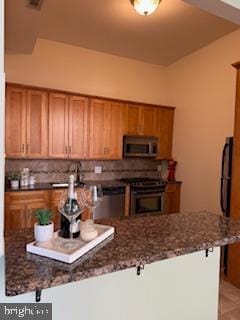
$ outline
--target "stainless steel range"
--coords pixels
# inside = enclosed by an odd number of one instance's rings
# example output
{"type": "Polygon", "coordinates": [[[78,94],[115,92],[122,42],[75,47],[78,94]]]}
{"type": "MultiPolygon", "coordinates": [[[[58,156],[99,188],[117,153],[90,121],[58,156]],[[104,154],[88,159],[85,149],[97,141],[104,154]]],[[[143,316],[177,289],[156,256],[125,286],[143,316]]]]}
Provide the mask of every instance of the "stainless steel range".
{"type": "Polygon", "coordinates": [[[130,214],[135,215],[145,213],[164,213],[164,195],[166,186],[166,182],[159,179],[154,179],[143,177],[139,178],[135,178],[123,179],[120,180],[130,185],[131,194],[130,205],[130,214]]]}

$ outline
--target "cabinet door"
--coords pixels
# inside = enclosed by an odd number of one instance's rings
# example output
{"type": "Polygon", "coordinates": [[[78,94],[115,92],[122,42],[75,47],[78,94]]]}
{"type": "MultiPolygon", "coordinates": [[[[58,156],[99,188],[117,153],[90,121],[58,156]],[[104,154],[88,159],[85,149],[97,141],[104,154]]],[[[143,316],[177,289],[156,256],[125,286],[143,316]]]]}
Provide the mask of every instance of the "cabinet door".
{"type": "Polygon", "coordinates": [[[12,87],[8,87],[6,93],[6,128],[5,132],[6,132],[5,142],[6,156],[9,157],[17,157],[17,158],[25,156],[26,148],[26,90],[20,88],[12,87]]]}
{"type": "Polygon", "coordinates": [[[122,155],[123,135],[123,123],[124,105],[120,103],[116,102],[109,102],[109,113],[108,120],[109,118],[108,127],[108,137],[109,137],[107,153],[109,159],[122,159],[122,155]]]}
{"type": "Polygon", "coordinates": [[[134,105],[128,104],[126,107],[125,126],[125,133],[129,135],[138,135],[140,132],[140,121],[141,119],[140,108],[138,105],[134,105]]]}
{"type": "Polygon", "coordinates": [[[54,158],[68,158],[68,96],[63,94],[54,93],[50,93],[49,98],[49,157],[54,158]]]}
{"type": "Polygon", "coordinates": [[[45,191],[41,190],[43,191],[26,192],[25,191],[26,206],[26,224],[27,228],[29,228],[33,227],[35,222],[36,222],[36,219],[34,215],[34,211],[37,209],[48,208],[50,207],[50,193],[49,191],[45,191]]]}
{"type": "Polygon", "coordinates": [[[164,206],[165,204],[164,212],[167,213],[176,213],[180,212],[180,193],[181,185],[178,183],[169,183],[166,188],[164,206]]]}
{"type": "Polygon", "coordinates": [[[13,231],[21,230],[22,229],[26,228],[26,205],[22,204],[13,204],[15,203],[6,205],[5,210],[5,232],[3,233],[7,234],[13,231]]]}
{"type": "Polygon", "coordinates": [[[40,191],[25,191],[7,192],[5,195],[5,233],[7,233],[14,230],[18,230],[32,227],[36,221],[34,217],[34,209],[45,208],[50,207],[50,195],[49,191],[42,190],[40,191]]]}
{"type": "Polygon", "coordinates": [[[76,159],[83,159],[87,157],[88,151],[88,99],[82,97],[76,96],[70,96],[69,105],[69,158],[76,159]]]}
{"type": "Polygon", "coordinates": [[[92,159],[108,159],[107,150],[108,152],[108,125],[109,117],[108,106],[108,102],[104,100],[95,99],[90,101],[90,124],[89,147],[89,157],[92,159]]]}
{"type": "Polygon", "coordinates": [[[46,158],[48,155],[48,108],[47,93],[43,91],[32,90],[28,90],[27,93],[27,137],[26,152],[26,156],[32,158],[46,158]]]}
{"type": "Polygon", "coordinates": [[[156,136],[156,115],[157,111],[156,108],[152,107],[141,107],[141,118],[140,133],[141,135],[150,136],[156,136]]]}
{"type": "Polygon", "coordinates": [[[172,147],[173,131],[174,113],[174,109],[160,108],[157,111],[157,115],[156,128],[157,136],[159,140],[158,147],[158,154],[157,158],[160,159],[170,159],[172,156],[172,147]]]}

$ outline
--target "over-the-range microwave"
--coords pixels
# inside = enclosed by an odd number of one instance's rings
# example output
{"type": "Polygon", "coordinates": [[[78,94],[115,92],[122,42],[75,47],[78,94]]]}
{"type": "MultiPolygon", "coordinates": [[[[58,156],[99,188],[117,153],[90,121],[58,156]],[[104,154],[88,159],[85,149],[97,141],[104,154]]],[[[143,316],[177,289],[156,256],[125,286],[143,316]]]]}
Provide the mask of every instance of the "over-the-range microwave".
{"type": "Polygon", "coordinates": [[[123,145],[123,154],[125,158],[134,157],[155,158],[157,155],[158,138],[154,137],[140,136],[124,136],[123,145]]]}

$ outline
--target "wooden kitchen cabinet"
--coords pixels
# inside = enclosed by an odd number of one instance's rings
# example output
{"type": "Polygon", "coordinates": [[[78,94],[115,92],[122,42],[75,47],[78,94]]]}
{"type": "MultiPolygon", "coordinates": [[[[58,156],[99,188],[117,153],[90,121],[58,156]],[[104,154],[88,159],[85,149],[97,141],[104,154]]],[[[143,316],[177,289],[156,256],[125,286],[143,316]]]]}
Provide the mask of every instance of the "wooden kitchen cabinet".
{"type": "Polygon", "coordinates": [[[131,104],[127,104],[126,108],[125,125],[125,133],[128,135],[137,135],[152,136],[156,136],[156,108],[154,107],[146,107],[138,105],[131,104]]]}
{"type": "Polygon", "coordinates": [[[36,221],[33,215],[34,210],[40,208],[46,208],[50,206],[50,195],[49,191],[45,190],[39,191],[21,191],[5,192],[5,234],[6,234],[12,231],[33,227],[33,226],[36,221]]]}
{"type": "Polygon", "coordinates": [[[49,96],[49,157],[54,158],[61,158],[82,159],[86,158],[88,149],[87,141],[88,139],[88,99],[78,96],[72,96],[56,93],[50,93],[49,96]]]}
{"type": "Polygon", "coordinates": [[[47,138],[48,134],[48,108],[47,93],[40,90],[28,90],[17,87],[7,87],[6,98],[6,136],[5,140],[6,148],[6,156],[11,157],[20,158],[24,157],[31,158],[46,158],[48,155],[48,142],[47,138]]]}
{"type": "Polygon", "coordinates": [[[90,123],[89,146],[89,159],[121,159],[122,157],[123,124],[124,105],[117,102],[98,99],[93,99],[90,103],[90,123]]]}
{"type": "Polygon", "coordinates": [[[57,92],[9,84],[6,93],[6,158],[50,158],[73,159],[92,159],[115,160],[122,159],[122,149],[123,135],[155,136],[159,139],[157,159],[167,159],[171,158],[174,112],[174,108],[140,104],[103,99],[90,98],[58,91],[57,92]]]}
{"type": "Polygon", "coordinates": [[[69,126],[68,124],[69,131],[69,143],[68,141],[69,149],[69,159],[85,159],[88,155],[88,99],[78,96],[69,96],[69,126]]]}
{"type": "Polygon", "coordinates": [[[141,115],[141,121],[140,130],[140,134],[146,136],[156,136],[156,116],[157,108],[153,107],[140,107],[141,115]]]}
{"type": "Polygon", "coordinates": [[[173,133],[174,113],[174,109],[166,108],[157,108],[156,119],[156,135],[158,138],[158,152],[157,159],[171,159],[172,155],[172,145],[173,133]]]}
{"type": "Polygon", "coordinates": [[[107,126],[108,118],[108,102],[104,100],[95,99],[90,101],[90,119],[89,150],[89,157],[92,159],[100,159],[107,158],[108,135],[108,130],[107,126]]]}
{"type": "Polygon", "coordinates": [[[49,96],[49,158],[67,158],[68,156],[68,115],[68,96],[64,94],[54,93],[50,93],[49,96]]]}
{"type": "Polygon", "coordinates": [[[130,135],[138,135],[140,130],[139,131],[140,125],[141,116],[140,113],[140,108],[138,105],[134,105],[128,104],[126,106],[125,126],[125,134],[130,135]]]}
{"type": "Polygon", "coordinates": [[[48,98],[47,93],[43,91],[33,90],[27,90],[27,104],[26,127],[26,156],[33,158],[46,158],[48,155],[48,98]]]}
{"type": "Polygon", "coordinates": [[[109,115],[108,120],[108,146],[107,153],[108,159],[122,159],[123,147],[123,124],[124,106],[122,103],[111,101],[108,105],[108,111],[109,115]]]}
{"type": "Polygon", "coordinates": [[[11,157],[16,157],[20,158],[25,156],[26,129],[26,90],[20,88],[8,87],[6,91],[6,121],[5,140],[5,144],[6,156],[11,157]]]}
{"type": "Polygon", "coordinates": [[[172,213],[176,213],[180,212],[180,199],[181,183],[177,183],[168,183],[166,187],[165,197],[164,206],[165,204],[164,212],[169,214],[172,213]]]}

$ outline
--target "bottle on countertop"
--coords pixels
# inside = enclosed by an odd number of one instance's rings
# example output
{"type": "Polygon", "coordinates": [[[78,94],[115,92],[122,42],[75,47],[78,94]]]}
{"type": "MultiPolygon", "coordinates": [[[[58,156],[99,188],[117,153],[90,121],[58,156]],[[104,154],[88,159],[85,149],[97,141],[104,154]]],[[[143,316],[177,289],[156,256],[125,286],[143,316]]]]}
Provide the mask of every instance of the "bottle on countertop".
{"type": "Polygon", "coordinates": [[[21,178],[20,183],[21,187],[27,187],[29,184],[29,168],[23,168],[23,170],[21,172],[21,178]]]}
{"type": "Polygon", "coordinates": [[[36,179],[33,174],[30,174],[29,179],[29,184],[30,186],[34,186],[35,185],[36,179]]]}
{"type": "MultiPolygon", "coordinates": [[[[73,216],[77,213],[82,211],[82,209],[79,204],[77,200],[77,194],[74,190],[74,176],[70,175],[69,181],[69,185],[67,198],[62,209],[68,216],[73,216]]],[[[70,233],[69,229],[70,227],[70,223],[68,219],[63,215],[65,214],[61,214],[61,228],[60,235],[65,238],[70,238],[70,233]]],[[[72,227],[73,238],[79,237],[80,233],[80,220],[81,214],[79,214],[76,219],[72,227]]]]}

